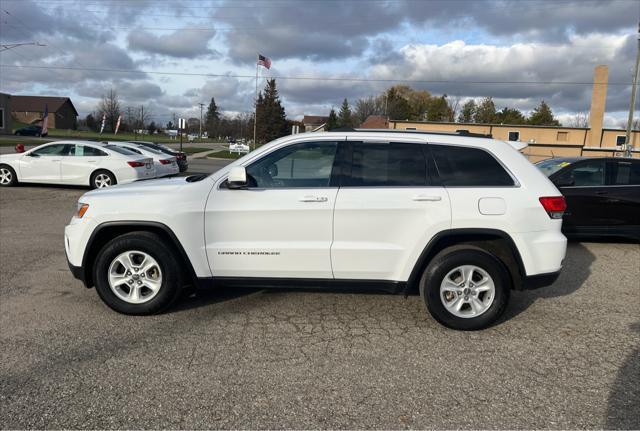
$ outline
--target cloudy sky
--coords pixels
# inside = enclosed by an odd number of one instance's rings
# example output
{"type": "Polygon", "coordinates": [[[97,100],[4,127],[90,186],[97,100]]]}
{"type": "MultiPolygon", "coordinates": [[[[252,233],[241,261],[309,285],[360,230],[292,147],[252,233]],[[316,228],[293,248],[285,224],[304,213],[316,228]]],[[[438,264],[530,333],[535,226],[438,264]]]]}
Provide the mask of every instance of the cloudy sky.
{"type": "Polygon", "coordinates": [[[47,47],[25,46],[0,53],[0,91],[15,94],[70,96],[82,116],[94,110],[101,95],[115,87],[124,105],[150,107],[155,120],[165,124],[174,115],[197,116],[200,102],[207,103],[213,96],[222,110],[230,112],[251,112],[255,87],[255,60],[258,52],[273,59],[272,70],[260,69],[260,87],[268,76],[276,77],[289,118],[299,118],[304,114],[326,115],[332,106],[337,107],[345,96],[350,99],[377,94],[395,83],[404,83],[439,95],[444,93],[464,99],[492,96],[499,107],[508,106],[528,111],[544,98],[563,121],[589,109],[594,66],[601,63],[610,66],[606,123],[612,127],[626,119],[640,10],[639,0],[514,0],[510,1],[422,0],[154,0],[0,0],[0,42],[5,43],[39,41],[47,47]]]}

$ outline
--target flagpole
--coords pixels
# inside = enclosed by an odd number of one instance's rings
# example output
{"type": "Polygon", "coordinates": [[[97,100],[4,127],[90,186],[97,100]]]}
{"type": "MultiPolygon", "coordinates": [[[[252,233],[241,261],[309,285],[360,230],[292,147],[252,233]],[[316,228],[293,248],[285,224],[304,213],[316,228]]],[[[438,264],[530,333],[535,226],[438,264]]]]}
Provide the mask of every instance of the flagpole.
{"type": "Polygon", "coordinates": [[[255,150],[256,146],[256,142],[257,120],[257,108],[258,86],[258,57],[257,56],[256,61],[256,67],[255,88],[254,109],[255,110],[254,115],[254,120],[253,141],[253,149],[255,150]]]}

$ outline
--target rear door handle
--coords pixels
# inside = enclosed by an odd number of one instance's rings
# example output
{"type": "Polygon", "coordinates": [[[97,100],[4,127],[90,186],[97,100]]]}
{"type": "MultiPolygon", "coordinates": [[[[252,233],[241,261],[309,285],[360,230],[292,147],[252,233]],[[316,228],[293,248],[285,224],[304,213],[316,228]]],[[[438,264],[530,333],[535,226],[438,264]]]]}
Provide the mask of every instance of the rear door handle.
{"type": "Polygon", "coordinates": [[[439,196],[438,196],[418,195],[412,198],[413,201],[441,201],[443,197],[439,196]]]}
{"type": "Polygon", "coordinates": [[[312,196],[308,195],[310,196],[305,196],[299,199],[300,202],[324,202],[328,201],[328,198],[323,196],[312,196]]]}
{"type": "Polygon", "coordinates": [[[605,195],[609,193],[608,191],[596,191],[595,194],[600,195],[605,195]]]}
{"type": "Polygon", "coordinates": [[[56,162],[61,161],[61,159],[51,159],[51,161],[56,162]]]}

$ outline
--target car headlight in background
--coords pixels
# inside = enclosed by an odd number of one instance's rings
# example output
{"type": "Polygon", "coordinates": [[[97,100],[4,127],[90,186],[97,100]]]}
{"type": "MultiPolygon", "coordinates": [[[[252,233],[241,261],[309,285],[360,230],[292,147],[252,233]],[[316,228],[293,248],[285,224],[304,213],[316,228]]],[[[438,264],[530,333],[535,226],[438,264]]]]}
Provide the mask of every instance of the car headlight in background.
{"type": "Polygon", "coordinates": [[[76,214],[75,212],[75,217],[81,219],[87,211],[89,208],[89,204],[78,202],[77,205],[76,214]]]}

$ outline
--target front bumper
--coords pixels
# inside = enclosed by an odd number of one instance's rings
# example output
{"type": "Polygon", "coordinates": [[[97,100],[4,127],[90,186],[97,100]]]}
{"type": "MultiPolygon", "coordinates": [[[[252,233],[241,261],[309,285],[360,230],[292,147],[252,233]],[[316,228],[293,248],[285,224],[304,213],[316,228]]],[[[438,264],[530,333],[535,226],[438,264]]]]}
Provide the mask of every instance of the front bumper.
{"type": "Polygon", "coordinates": [[[85,279],[84,272],[82,267],[72,265],[67,259],[67,261],[70,272],[71,272],[74,278],[81,281],[86,285],[85,279]]]}

